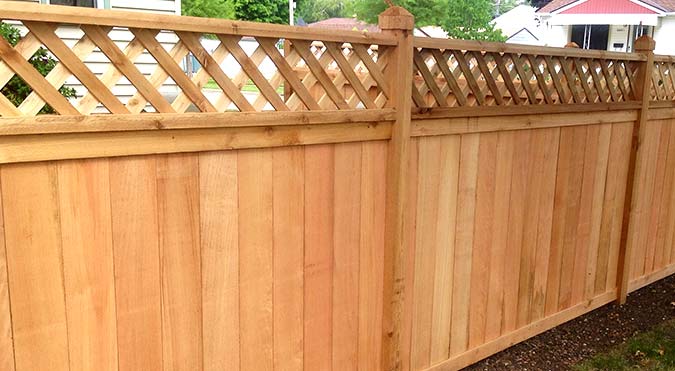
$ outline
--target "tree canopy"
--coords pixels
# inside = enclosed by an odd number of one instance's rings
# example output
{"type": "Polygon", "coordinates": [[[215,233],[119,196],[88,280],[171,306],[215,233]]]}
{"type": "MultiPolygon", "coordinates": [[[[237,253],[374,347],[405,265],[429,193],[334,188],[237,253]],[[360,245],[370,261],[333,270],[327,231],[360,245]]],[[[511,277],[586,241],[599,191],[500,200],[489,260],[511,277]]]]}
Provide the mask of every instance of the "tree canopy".
{"type": "Polygon", "coordinates": [[[288,24],[289,18],[288,0],[234,0],[234,14],[236,19],[243,20],[260,22],[284,24],[288,24]]]}
{"type": "Polygon", "coordinates": [[[217,18],[234,19],[234,4],[232,0],[182,0],[181,9],[183,15],[202,17],[217,18]]]}
{"type": "MultiPolygon", "coordinates": [[[[440,26],[448,33],[449,37],[462,39],[496,41],[504,41],[505,37],[491,24],[495,11],[495,3],[491,0],[393,0],[394,3],[407,9],[415,16],[416,26],[420,27],[430,25],[440,26]]],[[[378,15],[386,9],[386,4],[381,0],[361,0],[352,2],[351,9],[358,18],[370,23],[376,23],[378,15]]]]}
{"type": "Polygon", "coordinates": [[[261,22],[287,24],[289,20],[288,0],[182,0],[182,14],[190,16],[217,18],[234,19],[261,22]]]}
{"type": "Polygon", "coordinates": [[[307,23],[311,23],[330,18],[343,17],[349,16],[347,11],[347,7],[345,1],[337,0],[297,0],[296,5],[296,18],[301,18],[307,23]]]}

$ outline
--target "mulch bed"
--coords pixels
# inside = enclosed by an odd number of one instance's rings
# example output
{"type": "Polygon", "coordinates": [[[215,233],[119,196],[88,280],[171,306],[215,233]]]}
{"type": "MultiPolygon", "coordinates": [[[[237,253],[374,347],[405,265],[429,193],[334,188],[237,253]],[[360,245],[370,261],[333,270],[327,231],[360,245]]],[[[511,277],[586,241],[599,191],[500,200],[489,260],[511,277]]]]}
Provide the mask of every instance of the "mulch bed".
{"type": "Polygon", "coordinates": [[[610,349],[636,334],[647,331],[664,322],[675,318],[675,276],[671,276],[635,292],[629,295],[627,303],[623,306],[609,304],[503,351],[465,369],[470,371],[489,370],[568,370],[573,365],[610,349]]]}

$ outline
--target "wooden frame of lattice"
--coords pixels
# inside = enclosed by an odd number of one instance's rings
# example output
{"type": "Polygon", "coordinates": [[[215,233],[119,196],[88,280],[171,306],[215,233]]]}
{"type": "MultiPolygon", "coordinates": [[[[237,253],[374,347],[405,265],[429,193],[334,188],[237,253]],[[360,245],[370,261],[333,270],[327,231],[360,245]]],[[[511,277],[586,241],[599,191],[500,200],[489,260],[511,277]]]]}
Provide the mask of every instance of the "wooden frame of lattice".
{"type": "Polygon", "coordinates": [[[353,32],[335,34],[330,32],[270,25],[169,16],[55,7],[41,8],[38,13],[24,4],[10,3],[2,8],[2,19],[19,23],[27,32],[14,48],[5,39],[0,40],[0,89],[16,74],[33,89],[27,98],[15,105],[6,96],[0,96],[0,115],[4,117],[35,116],[47,103],[60,115],[88,115],[94,113],[131,114],[146,111],[162,113],[184,113],[192,107],[199,112],[239,112],[367,109],[378,109],[385,106],[390,95],[383,73],[387,63],[387,46],[395,43],[389,37],[353,32]],[[40,75],[27,60],[42,46],[59,62],[47,76],[40,75]],[[64,25],[81,30],[81,38],[71,48],[57,35],[56,30],[64,25]],[[66,99],[58,91],[67,82],[80,84],[82,90],[76,99],[66,99]],[[120,99],[114,92],[115,86],[123,80],[136,91],[129,99],[120,99]],[[203,67],[192,76],[185,72],[183,61],[190,53],[203,67]],[[108,62],[104,73],[94,74],[87,61],[94,55],[108,62]],[[156,63],[155,72],[143,74],[136,63],[142,55],[156,63]],[[212,51],[207,51],[199,40],[206,35],[216,38],[220,44],[212,51]],[[110,35],[114,32],[127,32],[132,40],[122,47],[110,35]],[[178,88],[177,97],[171,101],[162,89],[168,80],[178,88]],[[255,50],[248,54],[240,44],[243,36],[258,42],[255,50]],[[158,39],[159,34],[174,36],[175,42],[169,49],[158,39]],[[291,46],[286,53],[277,47],[284,40],[291,46]],[[265,61],[270,66],[264,74],[260,66],[265,61]],[[211,82],[212,89],[205,91],[202,87],[211,82]],[[231,63],[226,68],[223,63],[228,57],[231,63]]]}

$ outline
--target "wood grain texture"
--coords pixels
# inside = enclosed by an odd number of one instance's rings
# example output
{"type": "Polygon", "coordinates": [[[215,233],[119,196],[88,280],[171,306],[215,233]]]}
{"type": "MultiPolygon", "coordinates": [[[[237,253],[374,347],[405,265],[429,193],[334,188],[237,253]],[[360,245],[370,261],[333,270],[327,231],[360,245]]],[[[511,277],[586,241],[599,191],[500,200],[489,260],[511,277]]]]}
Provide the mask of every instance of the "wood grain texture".
{"type": "MultiPolygon", "coordinates": [[[[503,262],[507,257],[507,246],[509,227],[510,195],[511,191],[514,147],[514,132],[502,132],[498,133],[497,158],[495,177],[494,205],[495,209],[492,246],[490,260],[494,262],[503,262]]],[[[487,340],[495,339],[501,334],[503,317],[504,297],[504,276],[511,270],[506,268],[505,264],[493,264],[490,269],[489,280],[489,289],[487,307],[485,336],[487,340]]]]}
{"type": "Polygon", "coordinates": [[[282,371],[303,370],[303,352],[304,342],[303,332],[304,310],[304,253],[304,147],[285,147],[273,151],[273,171],[274,259],[274,369],[282,371]]]}
{"type": "Polygon", "coordinates": [[[0,185],[0,368],[10,371],[15,371],[14,349],[12,329],[12,320],[11,316],[10,303],[7,260],[5,244],[5,231],[2,202],[2,190],[0,185]]]}
{"type": "Polygon", "coordinates": [[[203,368],[202,343],[202,305],[201,288],[202,282],[200,244],[200,222],[199,171],[198,156],[193,154],[176,154],[157,157],[157,182],[158,216],[160,240],[160,252],[162,299],[162,314],[163,360],[164,370],[189,370],[203,368]]]}
{"type": "Polygon", "coordinates": [[[490,253],[493,236],[495,207],[494,206],[494,196],[496,184],[496,170],[498,139],[498,133],[486,133],[480,135],[476,192],[476,207],[474,223],[475,230],[472,251],[472,264],[470,280],[469,344],[469,348],[473,348],[485,342],[486,317],[489,286],[489,274],[492,264],[498,264],[498,262],[491,262],[490,253]]]}
{"type": "Polygon", "coordinates": [[[240,316],[239,295],[238,190],[237,152],[212,152],[199,154],[200,217],[202,292],[202,322],[204,367],[204,371],[214,371],[226,369],[235,371],[239,370],[240,338],[239,320],[240,316]]]}
{"type": "MultiPolygon", "coordinates": [[[[436,256],[437,220],[439,204],[440,157],[440,138],[421,138],[419,142],[418,167],[417,171],[418,177],[416,219],[417,225],[415,245],[415,266],[413,306],[413,330],[411,344],[411,366],[413,370],[425,368],[430,365],[432,337],[432,324],[433,302],[436,256]]],[[[450,228],[453,226],[441,226],[441,228],[450,228]]]]}
{"type": "Polygon", "coordinates": [[[361,195],[360,191],[361,179],[362,143],[336,144],[334,158],[335,163],[334,208],[333,294],[333,370],[356,370],[358,366],[357,361],[358,349],[359,263],[361,195]]]}
{"type": "Polygon", "coordinates": [[[304,263],[305,275],[304,298],[304,365],[306,369],[332,370],[332,320],[333,244],[333,228],[334,156],[334,147],[329,145],[308,147],[305,150],[305,252],[304,263]]]}
{"type": "Polygon", "coordinates": [[[528,268],[522,266],[521,260],[526,222],[525,215],[527,198],[530,162],[528,158],[530,147],[531,132],[515,132],[514,137],[514,144],[510,194],[509,218],[508,222],[509,227],[507,233],[505,266],[510,268],[504,271],[504,291],[502,333],[510,332],[518,328],[518,311],[520,276],[522,270],[528,268]]]}
{"type": "Polygon", "coordinates": [[[240,295],[240,307],[247,310],[240,312],[240,339],[241,369],[272,370],[274,362],[273,357],[273,178],[272,150],[268,149],[242,151],[238,153],[239,231],[239,241],[240,257],[239,261],[240,295]]]}
{"type": "Polygon", "coordinates": [[[360,238],[359,265],[358,366],[358,370],[377,370],[382,369],[382,349],[381,336],[383,327],[382,320],[383,300],[382,293],[384,274],[384,231],[385,195],[381,190],[380,185],[385,181],[386,175],[387,143],[383,142],[362,143],[361,177],[360,226],[360,238]]]}
{"type": "Polygon", "coordinates": [[[434,270],[434,286],[431,331],[432,338],[431,343],[431,360],[432,364],[448,357],[450,342],[452,306],[453,268],[455,241],[455,230],[457,211],[457,201],[459,172],[460,140],[459,136],[440,137],[440,148],[438,160],[439,168],[439,182],[437,220],[437,224],[435,240],[436,260],[434,270]]]}
{"type": "Polygon", "coordinates": [[[60,206],[59,212],[62,228],[64,285],[68,323],[69,357],[71,370],[118,370],[117,334],[111,215],[109,163],[108,159],[65,161],[57,165],[60,206]]]}
{"type": "Polygon", "coordinates": [[[159,370],[163,368],[161,294],[158,210],[157,205],[157,187],[156,158],[137,157],[110,160],[110,180],[116,300],[119,369],[148,369],[159,370]]]}
{"type": "Polygon", "coordinates": [[[1,170],[4,215],[12,217],[5,220],[5,235],[14,342],[15,367],[20,370],[69,370],[66,307],[62,271],[62,248],[58,201],[58,185],[57,170],[54,164],[37,163],[33,164],[4,166],[1,170]]]}
{"type": "Polygon", "coordinates": [[[452,323],[450,346],[450,356],[458,354],[466,350],[469,344],[469,328],[470,296],[471,286],[466,278],[471,276],[472,262],[472,249],[474,238],[474,224],[479,148],[480,138],[479,134],[468,134],[461,137],[460,161],[457,212],[457,222],[455,236],[455,246],[453,278],[452,323]]]}

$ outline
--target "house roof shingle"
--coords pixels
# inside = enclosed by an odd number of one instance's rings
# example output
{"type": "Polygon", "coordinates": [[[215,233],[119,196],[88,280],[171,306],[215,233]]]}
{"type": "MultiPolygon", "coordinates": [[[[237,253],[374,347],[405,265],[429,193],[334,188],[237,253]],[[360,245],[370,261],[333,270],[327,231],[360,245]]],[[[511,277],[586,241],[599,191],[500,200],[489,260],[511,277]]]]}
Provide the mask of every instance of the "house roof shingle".
{"type": "MultiPolygon", "coordinates": [[[[655,7],[663,10],[667,12],[675,12],[675,0],[640,0],[644,3],[655,7]]],[[[549,13],[554,11],[560,8],[575,2],[579,0],[553,0],[539,9],[537,12],[540,13],[549,13]]]]}

